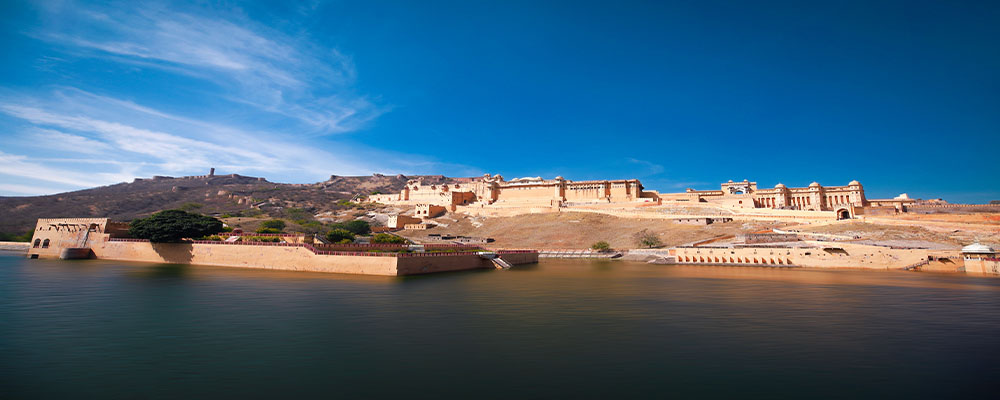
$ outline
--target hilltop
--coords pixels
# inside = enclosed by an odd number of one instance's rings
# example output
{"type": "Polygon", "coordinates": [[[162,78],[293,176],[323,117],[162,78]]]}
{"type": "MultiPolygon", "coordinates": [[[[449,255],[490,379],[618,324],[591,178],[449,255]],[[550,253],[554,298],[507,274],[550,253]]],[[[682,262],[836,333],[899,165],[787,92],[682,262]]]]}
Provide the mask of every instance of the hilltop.
{"type": "Polygon", "coordinates": [[[356,196],[379,192],[384,193],[399,192],[409,179],[421,179],[428,183],[444,183],[453,180],[442,175],[392,176],[377,174],[370,176],[331,176],[329,180],[308,184],[294,184],[270,182],[264,178],[232,174],[228,175],[177,177],[158,176],[148,179],[136,179],[131,182],[45,196],[0,197],[0,232],[21,234],[33,228],[38,218],[51,217],[105,217],[119,221],[127,221],[162,210],[179,208],[208,215],[235,215],[252,216],[261,214],[282,215],[289,210],[311,215],[350,208],[349,201],[356,196]]]}

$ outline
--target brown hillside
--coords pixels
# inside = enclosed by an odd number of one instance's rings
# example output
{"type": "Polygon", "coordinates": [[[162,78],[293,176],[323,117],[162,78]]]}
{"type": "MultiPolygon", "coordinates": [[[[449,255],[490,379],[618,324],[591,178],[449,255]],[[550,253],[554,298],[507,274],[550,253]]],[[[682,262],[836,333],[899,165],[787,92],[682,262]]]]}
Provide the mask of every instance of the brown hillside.
{"type": "Polygon", "coordinates": [[[51,217],[107,217],[115,220],[126,221],[162,210],[180,208],[209,215],[234,214],[259,209],[269,214],[280,214],[282,209],[297,208],[313,214],[345,208],[338,201],[350,199],[357,195],[366,195],[375,192],[389,193],[401,190],[409,179],[421,179],[430,183],[442,183],[452,180],[441,175],[427,176],[388,176],[377,174],[370,176],[333,176],[328,180],[311,184],[289,184],[269,182],[265,179],[232,174],[209,177],[155,177],[151,179],[137,179],[132,182],[46,196],[0,197],[0,232],[22,233],[33,228],[38,218],[51,217]]]}
{"type": "Polygon", "coordinates": [[[624,249],[640,247],[636,238],[637,233],[644,230],[657,235],[664,246],[674,246],[724,236],[768,229],[782,225],[774,222],[733,222],[699,226],[680,224],[667,220],[655,219],[621,218],[607,215],[566,212],[563,213],[529,214],[511,217],[471,217],[450,213],[434,220],[439,225],[426,231],[400,231],[401,235],[419,241],[426,241],[429,234],[446,234],[494,238],[495,242],[487,247],[506,248],[578,249],[588,248],[597,241],[607,241],[613,248],[624,249]]]}

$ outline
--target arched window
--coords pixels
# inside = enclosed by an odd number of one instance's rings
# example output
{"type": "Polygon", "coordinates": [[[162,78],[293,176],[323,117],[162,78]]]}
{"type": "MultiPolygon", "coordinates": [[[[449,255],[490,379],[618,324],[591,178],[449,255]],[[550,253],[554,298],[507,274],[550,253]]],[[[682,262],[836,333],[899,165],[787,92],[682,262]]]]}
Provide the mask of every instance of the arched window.
{"type": "Polygon", "coordinates": [[[50,243],[50,241],[49,239],[45,239],[42,243],[42,248],[48,248],[50,243]]]}
{"type": "Polygon", "coordinates": [[[35,239],[33,244],[33,248],[38,248],[40,246],[41,240],[39,239],[35,239]]]}

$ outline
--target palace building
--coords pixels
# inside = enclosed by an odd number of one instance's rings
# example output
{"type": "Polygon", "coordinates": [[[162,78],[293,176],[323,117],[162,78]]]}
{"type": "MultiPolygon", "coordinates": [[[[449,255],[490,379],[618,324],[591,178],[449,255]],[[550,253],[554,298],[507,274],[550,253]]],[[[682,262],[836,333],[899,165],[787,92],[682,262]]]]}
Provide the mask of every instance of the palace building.
{"type": "Polygon", "coordinates": [[[401,204],[410,205],[423,204],[444,206],[453,211],[458,207],[472,204],[558,207],[570,204],[647,202],[656,202],[658,198],[656,192],[644,192],[642,184],[636,179],[577,181],[570,181],[560,176],[548,181],[539,177],[513,179],[507,182],[502,175],[486,175],[464,183],[426,185],[418,180],[410,180],[399,193],[384,195],[371,195],[367,201],[389,204],[401,204]]]}
{"type": "Polygon", "coordinates": [[[757,183],[746,180],[739,182],[730,181],[721,184],[720,190],[707,190],[701,191],[688,188],[684,194],[688,197],[687,201],[709,202],[736,208],[760,208],[813,211],[834,211],[839,219],[847,219],[861,213],[863,209],[889,209],[898,212],[905,211],[905,207],[915,202],[904,195],[893,199],[867,199],[862,185],[855,179],[844,186],[823,186],[816,182],[811,183],[808,187],[791,188],[779,183],[773,189],[759,189],[757,183]]]}

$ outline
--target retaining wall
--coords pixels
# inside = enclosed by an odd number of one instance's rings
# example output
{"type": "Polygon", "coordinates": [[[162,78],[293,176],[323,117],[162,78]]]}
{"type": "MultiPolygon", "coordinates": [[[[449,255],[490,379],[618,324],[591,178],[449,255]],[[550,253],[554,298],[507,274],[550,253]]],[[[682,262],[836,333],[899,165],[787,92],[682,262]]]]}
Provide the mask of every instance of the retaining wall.
{"type": "Polygon", "coordinates": [[[887,247],[859,245],[840,243],[834,246],[818,242],[812,244],[817,247],[752,247],[740,248],[714,247],[678,247],[676,251],[678,264],[702,264],[711,265],[744,264],[775,266],[792,266],[824,268],[873,269],[901,269],[927,260],[928,251],[923,249],[892,249],[887,247]]]}
{"type": "Polygon", "coordinates": [[[9,251],[26,252],[32,245],[28,242],[0,242],[0,250],[9,251]]]}
{"type": "MultiPolygon", "coordinates": [[[[180,243],[151,243],[145,240],[133,239],[111,239],[101,237],[96,240],[88,240],[89,247],[97,259],[159,263],[189,264],[234,267],[355,274],[394,276],[495,267],[490,261],[480,257],[475,247],[438,245],[433,247],[466,249],[470,251],[450,253],[384,253],[357,251],[319,251],[308,244],[288,243],[229,243],[214,241],[199,241],[180,243]]],[[[513,265],[537,262],[538,254],[532,251],[505,250],[496,252],[501,258],[513,265]]],[[[54,258],[62,248],[52,246],[43,253],[29,249],[45,258],[54,258]]]]}

